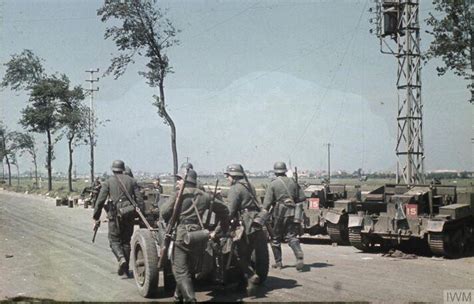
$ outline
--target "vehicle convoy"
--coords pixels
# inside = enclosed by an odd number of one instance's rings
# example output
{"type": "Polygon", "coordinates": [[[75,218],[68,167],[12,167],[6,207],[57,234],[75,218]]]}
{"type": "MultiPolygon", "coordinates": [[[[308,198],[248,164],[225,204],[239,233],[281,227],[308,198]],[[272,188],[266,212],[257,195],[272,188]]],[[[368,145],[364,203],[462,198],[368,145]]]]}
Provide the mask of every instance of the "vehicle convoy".
{"type": "MultiPolygon", "coordinates": [[[[165,292],[174,292],[176,284],[172,271],[170,259],[172,255],[173,240],[165,253],[166,239],[169,228],[163,219],[155,214],[149,213],[152,208],[147,208],[155,198],[148,193],[145,202],[145,211],[140,216],[140,228],[134,232],[131,242],[131,265],[138,290],[141,295],[146,298],[157,296],[159,281],[159,271],[163,272],[164,288],[165,292]],[[148,222],[148,219],[155,219],[155,222],[148,222]]],[[[236,241],[238,229],[223,237],[218,240],[209,240],[205,242],[206,250],[203,251],[203,256],[198,258],[193,265],[193,274],[196,279],[202,279],[211,280],[220,284],[230,283],[234,279],[238,278],[239,272],[236,241]]],[[[262,284],[266,280],[269,268],[269,254],[266,239],[261,241],[251,254],[252,265],[262,284]]],[[[213,212],[204,228],[211,232],[215,229],[213,212]]],[[[170,196],[162,195],[159,200],[166,200],[170,196]]],[[[207,219],[207,214],[205,213],[202,220],[207,219]]],[[[172,234],[171,239],[175,238],[172,234]]]]}
{"type": "Polygon", "coordinates": [[[382,212],[372,214],[362,211],[349,215],[349,237],[351,245],[362,251],[370,251],[378,247],[382,249],[397,247],[408,244],[412,247],[428,247],[433,254],[453,258],[461,256],[471,249],[474,243],[474,193],[458,193],[456,186],[431,185],[395,185],[393,194],[385,196],[386,210],[382,212]]]}
{"type": "Polygon", "coordinates": [[[361,185],[352,186],[333,184],[324,184],[320,185],[311,185],[304,190],[308,199],[305,211],[307,217],[305,223],[305,231],[311,235],[320,234],[328,234],[332,241],[342,245],[350,245],[348,224],[350,214],[356,214],[359,212],[366,214],[378,214],[386,211],[386,202],[388,198],[396,193],[400,194],[405,192],[409,189],[405,186],[390,184],[380,186],[370,191],[361,191],[361,185]]]}

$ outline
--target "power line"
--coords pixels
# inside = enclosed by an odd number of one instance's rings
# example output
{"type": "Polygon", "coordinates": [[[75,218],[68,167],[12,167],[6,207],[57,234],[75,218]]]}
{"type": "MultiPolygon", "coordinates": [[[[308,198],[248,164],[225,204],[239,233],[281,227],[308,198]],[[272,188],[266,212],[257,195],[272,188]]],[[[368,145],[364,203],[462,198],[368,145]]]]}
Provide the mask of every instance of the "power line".
{"type": "MultiPolygon", "coordinates": [[[[291,149],[290,156],[298,146],[305,135],[310,125],[313,121],[318,111],[317,111],[322,101],[323,101],[332,85],[333,82],[338,72],[342,66],[342,64],[348,52],[349,48],[350,44],[351,45],[355,35],[352,35],[350,43],[346,45],[346,48],[341,59],[337,65],[336,70],[331,79],[330,84],[325,91],[322,97],[316,107],[310,119],[304,128],[304,129],[297,141],[293,146],[292,151],[291,149]]],[[[355,33],[359,26],[363,15],[366,9],[368,2],[368,0],[367,0],[363,8],[356,25],[354,33],[355,33]]]]}

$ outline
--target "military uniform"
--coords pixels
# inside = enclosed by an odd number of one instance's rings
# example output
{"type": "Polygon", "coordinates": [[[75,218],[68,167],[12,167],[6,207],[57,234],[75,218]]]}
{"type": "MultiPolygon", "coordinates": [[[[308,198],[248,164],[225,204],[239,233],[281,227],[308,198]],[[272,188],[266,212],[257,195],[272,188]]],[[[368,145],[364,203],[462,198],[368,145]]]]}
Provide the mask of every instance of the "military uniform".
{"type": "Polygon", "coordinates": [[[102,186],[99,180],[97,178],[96,181],[95,181],[90,194],[90,201],[92,208],[94,208],[96,204],[97,199],[100,192],[102,186]]]}
{"type": "Polygon", "coordinates": [[[108,236],[111,249],[119,263],[119,275],[128,272],[128,267],[131,247],[130,244],[131,237],[133,233],[134,217],[135,212],[126,217],[119,216],[118,211],[122,207],[132,206],[126,195],[123,191],[118,179],[120,179],[131,197],[136,201],[141,209],[143,205],[143,199],[136,181],[128,175],[123,174],[119,171],[115,171],[113,176],[103,183],[94,210],[93,219],[97,221],[100,219],[101,213],[105,203],[109,196],[109,201],[106,208],[108,220],[108,236]]]}
{"type": "MultiPolygon", "coordinates": [[[[212,196],[196,188],[194,176],[194,184],[187,183],[183,192],[183,199],[181,212],[179,216],[175,233],[175,244],[173,249],[172,262],[173,273],[177,284],[175,296],[182,297],[185,302],[196,302],[192,279],[192,273],[199,272],[200,264],[205,251],[206,242],[190,245],[184,244],[184,238],[188,232],[202,230],[199,217],[202,220],[204,212],[209,209],[212,200],[212,196]],[[193,207],[193,200],[196,208],[193,207]]],[[[227,206],[222,201],[215,199],[213,205],[213,211],[220,222],[223,232],[227,232],[229,213],[227,206]]],[[[161,205],[160,212],[164,220],[168,221],[172,216],[174,204],[176,200],[177,193],[174,193],[167,202],[161,205]]],[[[196,176],[192,168],[187,174],[196,176]]]]}
{"type": "MultiPolygon", "coordinates": [[[[268,211],[273,207],[272,213],[274,238],[272,240],[272,249],[275,259],[275,263],[274,268],[282,268],[282,259],[281,242],[286,241],[294,253],[297,260],[297,269],[302,271],[303,263],[303,252],[297,237],[299,233],[302,214],[302,204],[306,199],[304,192],[297,184],[294,180],[282,174],[278,174],[276,178],[269,185],[266,190],[263,206],[268,211]],[[297,217],[295,222],[295,213],[297,213],[297,217]]],[[[284,168],[284,172],[286,172],[286,166],[283,162],[284,168]]],[[[276,163],[275,166],[282,163],[276,163]]]]}
{"type": "Polygon", "coordinates": [[[250,290],[254,285],[259,283],[259,279],[251,265],[251,255],[255,247],[255,242],[265,239],[264,232],[261,226],[252,224],[260,210],[259,202],[254,200],[255,188],[251,184],[242,179],[244,175],[243,169],[241,165],[236,164],[227,166],[226,175],[234,177],[227,195],[230,217],[235,222],[241,222],[244,229],[244,234],[237,243],[238,259],[239,266],[244,276],[240,283],[247,284],[250,290]]]}

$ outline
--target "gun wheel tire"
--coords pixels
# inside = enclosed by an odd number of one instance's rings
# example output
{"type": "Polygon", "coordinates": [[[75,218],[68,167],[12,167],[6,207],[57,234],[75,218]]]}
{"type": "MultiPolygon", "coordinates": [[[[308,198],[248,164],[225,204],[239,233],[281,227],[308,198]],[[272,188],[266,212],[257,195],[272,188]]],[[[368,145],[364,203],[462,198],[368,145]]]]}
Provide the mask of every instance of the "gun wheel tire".
{"type": "Polygon", "coordinates": [[[255,243],[255,247],[252,253],[251,259],[252,265],[254,269],[256,274],[258,275],[260,280],[260,284],[264,282],[268,276],[269,268],[269,252],[267,242],[267,235],[262,231],[257,233],[255,243]]]}
{"type": "Polygon", "coordinates": [[[131,242],[132,246],[131,257],[131,262],[135,281],[139,292],[143,297],[147,298],[155,296],[158,290],[159,276],[159,271],[157,267],[159,259],[156,244],[151,232],[145,229],[139,229],[134,234],[131,242]]]}

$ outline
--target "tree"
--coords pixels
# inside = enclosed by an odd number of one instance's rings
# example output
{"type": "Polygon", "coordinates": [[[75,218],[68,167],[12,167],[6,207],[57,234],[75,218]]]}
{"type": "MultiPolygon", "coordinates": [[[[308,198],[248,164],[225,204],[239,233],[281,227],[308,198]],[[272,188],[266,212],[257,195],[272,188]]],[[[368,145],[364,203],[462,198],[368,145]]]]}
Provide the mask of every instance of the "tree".
{"type": "Polygon", "coordinates": [[[11,163],[10,161],[12,157],[13,151],[11,144],[11,137],[9,133],[7,128],[2,124],[4,123],[0,123],[0,150],[2,158],[2,160],[5,159],[7,165],[8,171],[8,185],[11,186],[11,163]]]}
{"type": "Polygon", "coordinates": [[[83,89],[78,85],[71,90],[67,90],[64,100],[62,100],[59,112],[60,112],[60,124],[64,126],[65,128],[63,133],[67,139],[69,155],[68,178],[68,183],[69,191],[73,192],[72,183],[73,153],[75,147],[82,143],[87,143],[88,123],[89,123],[88,118],[89,113],[86,108],[82,103],[85,97],[83,89]]]}
{"type": "Polygon", "coordinates": [[[59,138],[54,138],[54,134],[61,126],[59,119],[58,109],[60,102],[66,100],[69,88],[69,80],[64,74],[60,75],[45,75],[42,63],[43,60],[35,55],[29,50],[25,50],[19,55],[12,55],[10,61],[4,64],[6,67],[6,72],[1,84],[2,87],[11,87],[14,91],[25,90],[30,92],[29,104],[26,108],[22,110],[22,117],[20,121],[24,128],[30,131],[47,134],[47,149],[46,166],[48,173],[48,190],[52,191],[52,173],[53,147],[59,138]]]}
{"type": "Polygon", "coordinates": [[[120,53],[113,59],[105,74],[113,74],[115,79],[124,74],[129,64],[134,62],[135,56],[141,56],[147,58],[146,70],[138,73],[146,78],[149,86],[158,87],[159,95],[154,95],[153,105],[157,107],[159,116],[164,119],[164,123],[170,126],[171,136],[171,145],[173,157],[173,171],[175,175],[178,170],[178,160],[176,144],[176,127],[166,108],[164,85],[164,80],[167,74],[172,72],[168,57],[165,52],[170,47],[180,42],[175,37],[179,31],[173,25],[162,10],[158,8],[156,0],[126,0],[122,1],[106,0],[104,4],[96,13],[101,16],[102,22],[113,21],[112,25],[106,28],[105,39],[113,39],[120,53]]]}
{"type": "Polygon", "coordinates": [[[45,77],[44,69],[42,63],[42,59],[33,54],[34,53],[30,50],[25,49],[20,55],[16,54],[12,55],[10,61],[4,65],[7,67],[5,75],[1,83],[1,87],[9,87],[16,91],[28,89],[45,77]]]}
{"type": "Polygon", "coordinates": [[[424,59],[428,60],[437,57],[442,59],[444,65],[437,67],[438,76],[444,75],[447,71],[452,70],[455,75],[463,77],[470,82],[467,87],[471,89],[471,98],[470,102],[474,104],[474,73],[473,48],[473,34],[474,22],[471,18],[471,13],[468,0],[432,0],[436,11],[442,13],[442,17],[436,17],[430,13],[430,17],[425,20],[432,30],[426,32],[433,36],[434,38],[424,59]]]}
{"type": "Polygon", "coordinates": [[[20,151],[20,157],[26,152],[31,156],[34,167],[34,171],[35,181],[34,187],[38,189],[39,183],[38,179],[37,158],[37,151],[35,141],[33,136],[27,133],[13,132],[13,136],[16,147],[16,150],[20,151]]]}
{"type": "Polygon", "coordinates": [[[33,132],[46,134],[47,138],[47,149],[46,166],[48,174],[48,190],[52,191],[52,162],[54,155],[54,145],[60,138],[54,138],[55,133],[61,128],[61,118],[59,112],[60,103],[66,99],[68,94],[69,82],[68,78],[64,74],[59,76],[55,75],[45,77],[32,87],[28,106],[22,110],[22,117],[19,123],[26,129],[33,132]]]}

